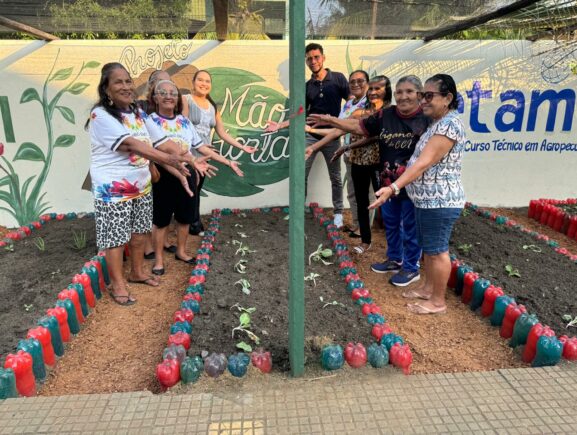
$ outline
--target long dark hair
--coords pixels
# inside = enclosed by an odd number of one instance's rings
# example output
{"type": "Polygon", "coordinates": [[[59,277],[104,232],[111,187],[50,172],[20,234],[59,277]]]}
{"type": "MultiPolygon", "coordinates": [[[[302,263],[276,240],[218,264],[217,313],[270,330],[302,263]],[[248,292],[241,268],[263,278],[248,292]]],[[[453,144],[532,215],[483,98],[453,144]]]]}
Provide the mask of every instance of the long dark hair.
{"type": "MultiPolygon", "coordinates": [[[[212,83],[212,76],[208,71],[204,70],[197,70],[193,76],[192,81],[193,87],[194,89],[194,83],[199,73],[203,72],[209,75],[209,76],[211,80],[211,85],[212,83]]],[[[218,110],[217,105],[216,103],[208,93],[207,97],[208,101],[212,104],[216,113],[218,110]]]]}
{"type": "Polygon", "coordinates": [[[448,104],[448,109],[454,110],[458,108],[457,90],[455,82],[451,75],[445,74],[436,74],[426,80],[426,83],[436,83],[438,88],[439,92],[444,95],[451,93],[452,97],[452,101],[448,104]]]}
{"type": "MultiPolygon", "coordinates": [[[[98,100],[95,105],[91,108],[91,112],[95,107],[101,107],[112,116],[120,122],[122,123],[122,111],[116,107],[108,96],[106,92],[109,85],[110,76],[113,71],[117,69],[122,69],[129,74],[126,68],[121,64],[117,62],[112,62],[104,65],[101,70],[101,77],[97,88],[98,96],[98,100]]],[[[134,101],[130,106],[130,111],[134,113],[138,118],[138,109],[134,101]]],[[[89,127],[90,117],[85,124],[85,128],[89,127]]]]}

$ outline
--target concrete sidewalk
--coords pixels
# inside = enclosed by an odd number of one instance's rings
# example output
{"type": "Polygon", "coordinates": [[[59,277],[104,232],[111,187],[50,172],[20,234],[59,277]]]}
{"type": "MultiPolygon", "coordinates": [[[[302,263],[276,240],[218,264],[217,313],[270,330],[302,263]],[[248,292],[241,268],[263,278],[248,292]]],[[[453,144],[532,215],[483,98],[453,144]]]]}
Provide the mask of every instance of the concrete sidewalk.
{"type": "Polygon", "coordinates": [[[248,392],[242,390],[213,393],[152,395],[148,392],[10,399],[0,403],[0,434],[23,433],[129,433],[137,434],[162,433],[243,434],[301,434],[321,433],[328,434],[449,433],[577,433],[577,365],[566,364],[556,367],[501,370],[492,372],[403,376],[397,371],[374,371],[363,377],[336,376],[332,379],[313,381],[290,380],[273,389],[265,387],[248,392]]]}

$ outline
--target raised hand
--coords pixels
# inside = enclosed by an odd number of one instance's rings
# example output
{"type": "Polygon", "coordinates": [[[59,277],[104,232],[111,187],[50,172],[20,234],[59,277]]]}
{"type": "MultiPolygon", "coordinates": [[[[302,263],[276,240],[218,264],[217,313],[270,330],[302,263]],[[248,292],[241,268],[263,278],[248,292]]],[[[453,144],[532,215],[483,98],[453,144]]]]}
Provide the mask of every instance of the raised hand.
{"type": "Polygon", "coordinates": [[[235,174],[240,177],[243,177],[244,175],[243,171],[240,168],[240,163],[239,163],[235,161],[230,161],[230,167],[235,174]]]}

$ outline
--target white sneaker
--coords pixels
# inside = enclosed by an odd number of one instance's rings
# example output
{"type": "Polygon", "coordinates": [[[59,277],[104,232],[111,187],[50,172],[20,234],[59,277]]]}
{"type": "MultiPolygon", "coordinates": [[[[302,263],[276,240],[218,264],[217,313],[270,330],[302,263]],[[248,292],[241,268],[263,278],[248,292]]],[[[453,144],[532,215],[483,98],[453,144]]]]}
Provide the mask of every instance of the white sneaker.
{"type": "Polygon", "coordinates": [[[343,227],[343,218],[342,214],[336,214],[335,213],[333,222],[335,226],[339,229],[343,227]]]}

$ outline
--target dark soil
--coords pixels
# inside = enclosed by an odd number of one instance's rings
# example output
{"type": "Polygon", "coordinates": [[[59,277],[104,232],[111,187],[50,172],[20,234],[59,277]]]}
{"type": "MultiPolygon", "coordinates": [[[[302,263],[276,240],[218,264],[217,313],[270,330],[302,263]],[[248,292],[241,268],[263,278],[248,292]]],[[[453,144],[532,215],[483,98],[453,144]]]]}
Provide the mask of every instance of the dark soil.
{"type": "MultiPolygon", "coordinates": [[[[197,354],[204,350],[211,352],[222,352],[228,355],[239,351],[235,346],[240,340],[255,346],[245,332],[236,332],[233,339],[231,330],[239,324],[239,311],[234,305],[257,308],[251,316],[251,331],[261,339],[260,346],[272,353],[273,367],[289,370],[288,349],[288,222],[282,213],[258,214],[249,213],[245,216],[226,216],[222,218],[221,233],[217,236],[216,249],[208,276],[201,314],[194,319],[191,352],[197,354]],[[238,247],[231,242],[236,239],[256,251],[245,256],[235,255],[238,247]],[[242,278],[247,279],[251,283],[250,295],[244,294],[235,282],[242,278]],[[234,272],[234,265],[242,258],[248,260],[245,274],[234,272]],[[249,237],[244,238],[240,236],[241,231],[249,237]]],[[[321,347],[327,343],[337,343],[343,345],[350,341],[361,342],[367,346],[373,341],[370,335],[371,328],[362,315],[359,307],[354,305],[346,290],[344,281],[340,278],[336,264],[326,266],[319,262],[313,262],[310,266],[306,263],[305,274],[317,273],[316,286],[310,281],[305,283],[305,356],[309,362],[318,363],[321,347]],[[324,303],[338,302],[323,308],[324,303]]],[[[325,230],[308,214],[305,219],[306,236],[305,251],[307,256],[321,244],[328,248],[328,241],[325,230]]],[[[337,261],[335,253],[331,261],[337,261]]]]}
{"type": "Polygon", "coordinates": [[[490,280],[492,284],[502,287],[505,293],[514,297],[517,302],[526,306],[528,312],[536,314],[542,323],[551,326],[558,335],[574,335],[574,331],[567,328],[562,316],[568,314],[573,316],[577,315],[577,299],[574,292],[577,287],[577,265],[564,256],[557,253],[545,243],[515,229],[499,225],[488,219],[471,213],[467,216],[462,216],[456,223],[450,244],[451,251],[483,277],[490,280]],[[509,276],[505,268],[508,264],[518,271],[521,277],[509,276]],[[463,250],[463,245],[472,245],[468,253],[463,250]],[[538,252],[522,247],[533,245],[538,252]]]}
{"type": "Polygon", "coordinates": [[[72,278],[97,251],[95,242],[94,221],[91,217],[73,220],[51,221],[39,229],[34,229],[30,237],[14,242],[12,251],[1,249],[0,255],[0,362],[2,362],[6,354],[15,351],[18,341],[25,338],[28,329],[35,326],[38,319],[45,314],[46,309],[53,307],[57,299],[57,294],[69,284],[72,278]],[[77,233],[85,232],[87,241],[85,248],[78,250],[73,247],[72,229],[77,233]],[[45,251],[40,251],[33,241],[41,237],[45,243],[45,251]]]}

